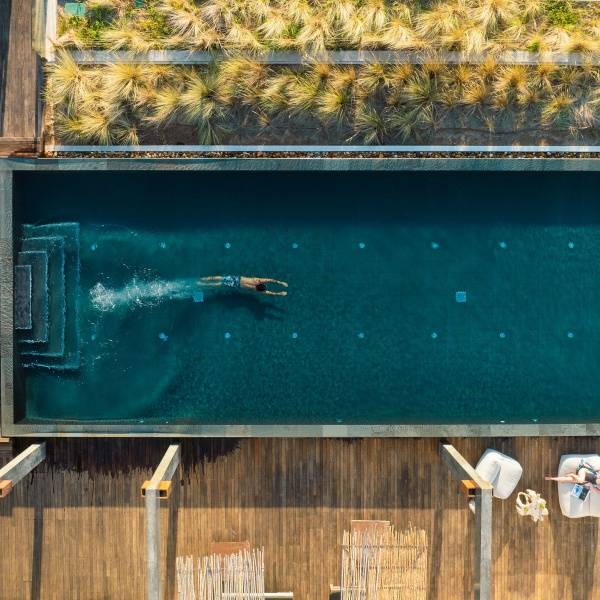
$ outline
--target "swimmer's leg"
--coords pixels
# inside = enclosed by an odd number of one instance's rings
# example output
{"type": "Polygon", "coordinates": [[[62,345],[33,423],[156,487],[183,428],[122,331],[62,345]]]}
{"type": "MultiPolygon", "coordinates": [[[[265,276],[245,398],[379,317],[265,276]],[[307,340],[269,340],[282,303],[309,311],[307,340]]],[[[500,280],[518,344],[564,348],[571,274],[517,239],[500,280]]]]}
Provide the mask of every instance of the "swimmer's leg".
{"type": "Polygon", "coordinates": [[[223,278],[222,276],[212,276],[208,277],[204,277],[200,278],[197,282],[197,286],[201,288],[202,287],[218,287],[222,286],[222,282],[223,278]]]}

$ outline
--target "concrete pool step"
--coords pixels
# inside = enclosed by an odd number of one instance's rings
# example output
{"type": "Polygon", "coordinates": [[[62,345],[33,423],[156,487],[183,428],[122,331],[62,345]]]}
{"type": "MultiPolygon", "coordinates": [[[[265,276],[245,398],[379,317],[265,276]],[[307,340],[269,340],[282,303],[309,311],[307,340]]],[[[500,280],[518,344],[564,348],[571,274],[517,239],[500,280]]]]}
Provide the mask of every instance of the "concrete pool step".
{"type": "Polygon", "coordinates": [[[46,342],[41,344],[35,344],[21,352],[23,356],[32,355],[62,357],[64,353],[65,319],[64,239],[59,236],[49,236],[45,237],[34,237],[22,239],[22,250],[33,251],[45,251],[48,256],[48,274],[47,287],[49,296],[48,307],[48,338],[46,342]]]}
{"type": "Polygon", "coordinates": [[[30,329],[19,332],[19,340],[25,344],[34,344],[45,343],[48,339],[48,289],[47,285],[48,277],[48,256],[46,252],[42,251],[22,251],[17,254],[16,262],[18,266],[28,266],[31,270],[31,306],[32,324],[30,329]]]}
{"type": "Polygon", "coordinates": [[[79,253],[80,235],[78,223],[59,223],[43,225],[23,225],[23,244],[35,244],[49,243],[56,252],[48,277],[48,287],[50,291],[50,339],[47,345],[23,349],[23,367],[62,370],[77,369],[80,365],[79,304],[79,294],[80,262],[79,253]]]}
{"type": "Polygon", "coordinates": [[[15,291],[15,306],[14,311],[15,329],[20,330],[30,330],[32,327],[32,320],[31,305],[32,299],[31,295],[32,287],[32,276],[31,265],[17,265],[15,268],[15,277],[14,281],[15,291]]]}

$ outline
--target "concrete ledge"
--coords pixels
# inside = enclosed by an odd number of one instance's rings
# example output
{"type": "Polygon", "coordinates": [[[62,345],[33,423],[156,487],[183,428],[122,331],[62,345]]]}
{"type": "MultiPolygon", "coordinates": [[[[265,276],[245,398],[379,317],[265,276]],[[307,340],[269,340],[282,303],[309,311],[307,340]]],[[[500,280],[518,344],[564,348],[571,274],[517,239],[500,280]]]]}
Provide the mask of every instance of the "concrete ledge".
{"type": "MultiPolygon", "coordinates": [[[[481,64],[492,56],[498,64],[513,64],[534,65],[548,63],[571,66],[600,64],[600,54],[585,53],[505,51],[493,55],[487,52],[467,53],[452,51],[368,50],[343,50],[309,54],[293,51],[275,51],[259,54],[241,53],[231,54],[221,51],[163,50],[154,50],[143,53],[127,51],[87,50],[74,50],[70,52],[76,62],[84,64],[103,64],[120,62],[135,63],[170,64],[207,64],[233,57],[244,56],[260,63],[275,65],[292,65],[322,63],[345,65],[355,65],[376,63],[399,64],[424,64],[433,62],[447,64],[481,64]]],[[[48,52],[47,58],[51,61],[55,60],[54,52],[48,52]]]]}
{"type": "MultiPolygon", "coordinates": [[[[102,154],[113,153],[155,153],[159,152],[172,153],[259,153],[352,153],[356,154],[373,153],[428,153],[454,154],[507,153],[531,153],[600,154],[600,146],[590,145],[551,145],[547,146],[535,145],[522,146],[512,145],[356,145],[183,145],[110,145],[106,146],[92,145],[72,145],[50,144],[45,147],[45,152],[102,154]]],[[[298,161],[298,157],[291,157],[298,161]]]]}
{"type": "MultiPolygon", "coordinates": [[[[561,172],[600,171],[600,159],[585,157],[507,157],[503,156],[480,157],[385,157],[326,157],[298,156],[268,158],[262,157],[220,157],[216,156],[187,158],[174,156],[158,158],[144,157],[130,157],[99,158],[89,157],[63,158],[0,158],[0,184],[4,173],[27,171],[45,172],[50,171],[203,171],[259,172],[264,171],[320,171],[327,172],[368,171],[372,172],[387,171],[405,172],[462,171],[485,172],[491,171],[504,172],[561,172]]],[[[13,226],[4,213],[0,213],[0,221],[5,220],[7,226],[13,226]]]]}
{"type": "Polygon", "coordinates": [[[226,425],[191,424],[182,425],[172,424],[105,423],[25,423],[7,424],[3,431],[15,437],[160,437],[168,438],[181,437],[231,437],[235,438],[258,437],[326,437],[335,438],[385,437],[505,437],[538,436],[600,436],[600,423],[590,424],[501,424],[467,424],[463,425],[449,424],[428,425],[424,424],[368,425],[226,425]]]}
{"type": "Polygon", "coordinates": [[[0,158],[0,303],[0,393],[1,399],[0,422],[0,435],[8,437],[8,434],[3,430],[14,423],[13,386],[14,382],[14,372],[13,287],[13,175],[11,171],[2,170],[1,165],[7,161],[0,158]]]}

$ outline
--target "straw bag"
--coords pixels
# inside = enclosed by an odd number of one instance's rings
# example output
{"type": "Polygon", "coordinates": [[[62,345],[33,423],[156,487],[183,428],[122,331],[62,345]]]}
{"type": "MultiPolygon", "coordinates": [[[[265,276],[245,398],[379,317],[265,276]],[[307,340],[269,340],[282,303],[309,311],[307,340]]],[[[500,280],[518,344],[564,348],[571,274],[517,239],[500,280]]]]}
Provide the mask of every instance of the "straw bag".
{"type": "Polygon", "coordinates": [[[522,516],[530,516],[534,522],[543,521],[544,517],[549,515],[546,502],[537,492],[527,488],[526,492],[519,492],[516,501],[516,509],[518,514],[522,516]]]}

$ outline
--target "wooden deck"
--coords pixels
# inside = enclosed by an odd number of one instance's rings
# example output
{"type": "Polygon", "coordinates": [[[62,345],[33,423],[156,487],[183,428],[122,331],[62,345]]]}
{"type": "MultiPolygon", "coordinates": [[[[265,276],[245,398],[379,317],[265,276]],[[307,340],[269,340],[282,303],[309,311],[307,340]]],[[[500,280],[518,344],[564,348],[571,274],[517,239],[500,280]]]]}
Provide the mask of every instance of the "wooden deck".
{"type": "MultiPolygon", "coordinates": [[[[296,600],[319,600],[328,598],[329,583],[339,583],[340,540],[351,519],[385,519],[400,527],[411,523],[428,531],[429,547],[428,599],[454,600],[471,598],[472,554],[471,543],[473,517],[438,455],[438,439],[368,439],[351,441],[314,439],[256,439],[238,441],[184,441],[182,448],[182,469],[178,472],[173,496],[163,509],[164,556],[168,564],[165,574],[170,599],[175,597],[174,563],[177,554],[203,554],[214,541],[248,540],[265,548],[267,583],[269,591],[294,591],[296,600]]],[[[144,598],[145,525],[140,486],[155,467],[168,444],[167,440],[49,440],[47,461],[0,505],[0,529],[2,541],[0,599],[9,600],[33,598],[99,600],[144,598]]],[[[574,451],[599,452],[600,442],[595,438],[518,438],[489,440],[475,439],[450,440],[469,459],[473,461],[490,445],[519,459],[525,470],[520,490],[531,486],[549,499],[550,521],[537,525],[520,519],[514,510],[514,499],[494,502],[494,571],[496,600],[583,600],[600,598],[598,521],[594,519],[570,520],[560,514],[555,486],[542,481],[544,473],[556,471],[560,454],[574,451]]]]}
{"type": "Polygon", "coordinates": [[[29,0],[0,0],[0,156],[16,153],[26,153],[35,151],[38,106],[39,60],[32,48],[32,39],[31,35],[32,17],[31,13],[33,2],[29,0]]]}

